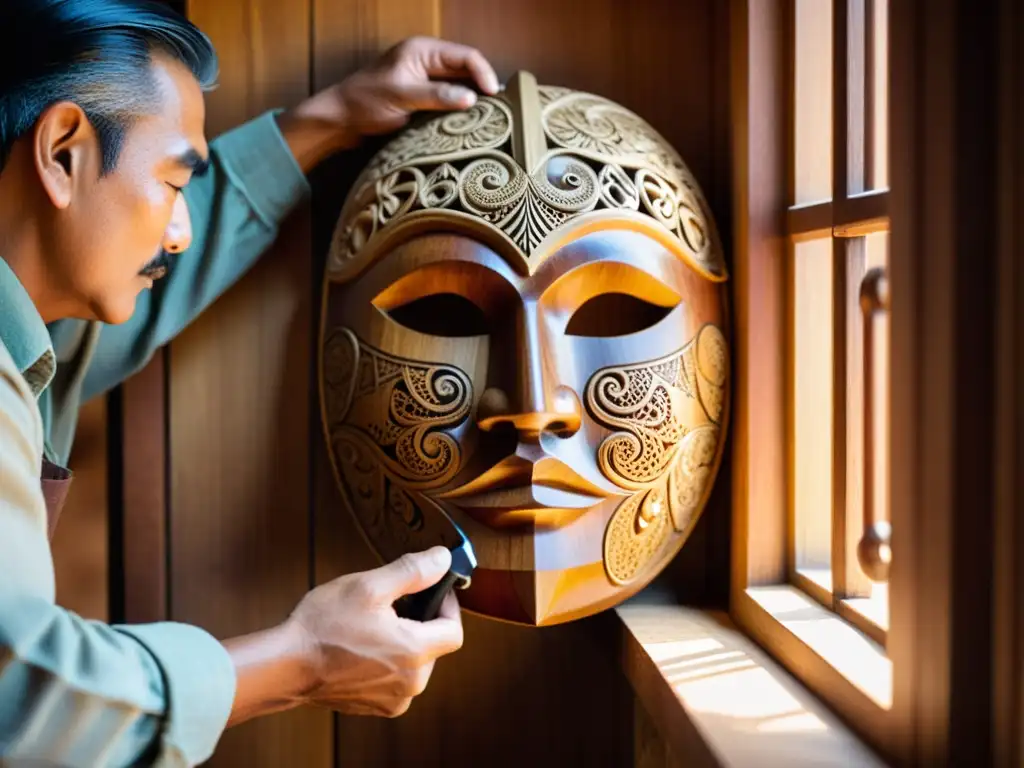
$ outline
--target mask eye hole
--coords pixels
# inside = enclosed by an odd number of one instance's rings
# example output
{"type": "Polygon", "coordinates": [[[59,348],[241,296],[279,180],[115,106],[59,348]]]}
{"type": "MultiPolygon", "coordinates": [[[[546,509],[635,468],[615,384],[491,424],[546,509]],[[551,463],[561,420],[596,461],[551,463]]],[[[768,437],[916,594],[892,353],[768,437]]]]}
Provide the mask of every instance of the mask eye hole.
{"type": "Polygon", "coordinates": [[[586,337],[609,337],[624,336],[642,331],[655,325],[662,320],[672,311],[673,307],[660,306],[626,293],[610,292],[591,297],[571,315],[565,331],[567,335],[586,337]]]}
{"type": "Polygon", "coordinates": [[[385,310],[389,317],[397,323],[416,332],[429,335],[445,337],[465,337],[484,336],[490,334],[490,327],[485,314],[474,302],[458,294],[452,293],[436,293],[420,297],[403,304],[385,310]]]}

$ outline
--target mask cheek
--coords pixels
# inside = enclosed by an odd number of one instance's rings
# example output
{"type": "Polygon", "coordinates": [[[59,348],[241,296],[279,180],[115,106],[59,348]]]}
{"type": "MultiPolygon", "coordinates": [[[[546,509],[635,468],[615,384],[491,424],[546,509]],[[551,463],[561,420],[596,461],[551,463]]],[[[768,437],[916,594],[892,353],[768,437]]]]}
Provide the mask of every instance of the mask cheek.
{"type": "MultiPolygon", "coordinates": [[[[653,508],[669,507],[678,530],[697,504],[682,499],[704,494],[699,479],[704,476],[704,485],[710,485],[710,471],[706,474],[699,468],[708,466],[709,447],[712,460],[716,456],[725,394],[727,357],[724,337],[716,326],[706,325],[681,349],[663,357],[640,363],[607,367],[596,372],[588,381],[585,398],[587,409],[599,424],[610,431],[597,448],[597,458],[602,474],[619,487],[630,491],[647,493],[656,488],[664,502],[653,504],[653,508]]],[[[637,509],[650,517],[652,504],[637,509]]]]}
{"type": "Polygon", "coordinates": [[[465,427],[472,409],[474,388],[470,376],[458,367],[444,363],[425,362],[384,352],[359,339],[350,328],[337,328],[328,335],[324,344],[323,372],[328,430],[332,445],[338,440],[353,443],[405,488],[426,490],[442,486],[457,474],[464,461],[462,445],[453,433],[465,427]]]}

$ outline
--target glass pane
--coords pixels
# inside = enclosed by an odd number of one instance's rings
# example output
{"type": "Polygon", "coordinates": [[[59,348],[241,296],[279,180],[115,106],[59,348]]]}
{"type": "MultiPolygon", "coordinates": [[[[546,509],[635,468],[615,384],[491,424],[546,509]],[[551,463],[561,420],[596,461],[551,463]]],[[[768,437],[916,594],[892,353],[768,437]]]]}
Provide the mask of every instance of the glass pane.
{"type": "MultiPolygon", "coordinates": [[[[874,506],[879,519],[889,520],[889,496],[888,492],[889,476],[888,436],[889,418],[889,311],[875,315],[873,331],[874,344],[873,367],[874,381],[872,382],[875,408],[873,430],[875,483],[874,506]]],[[[866,236],[866,268],[870,270],[875,267],[888,268],[888,232],[879,232],[866,236]]]]}
{"type": "Polygon", "coordinates": [[[888,0],[871,0],[872,16],[870,20],[873,57],[872,77],[873,125],[868,128],[872,131],[872,146],[869,185],[872,189],[885,189],[889,187],[888,172],[888,91],[889,78],[888,55],[888,0]]]}
{"type": "Polygon", "coordinates": [[[794,126],[795,182],[795,198],[793,202],[798,205],[829,200],[832,195],[832,2],[828,0],[795,0],[795,60],[794,64],[795,114],[794,126]]]}
{"type": "Polygon", "coordinates": [[[826,238],[796,243],[794,247],[793,281],[793,387],[792,398],[793,420],[793,502],[796,568],[820,583],[825,580],[830,584],[832,508],[833,380],[833,300],[832,239],[826,238]]]}

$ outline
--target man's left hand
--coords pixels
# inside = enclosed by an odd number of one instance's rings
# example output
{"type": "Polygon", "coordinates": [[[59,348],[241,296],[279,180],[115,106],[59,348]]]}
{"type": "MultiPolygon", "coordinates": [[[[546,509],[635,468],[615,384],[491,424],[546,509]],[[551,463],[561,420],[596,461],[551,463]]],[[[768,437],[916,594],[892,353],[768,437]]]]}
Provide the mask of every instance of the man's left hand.
{"type": "Polygon", "coordinates": [[[467,109],[476,103],[476,91],[452,81],[470,81],[486,94],[496,94],[500,86],[494,69],[484,56],[474,48],[434,38],[417,37],[408,39],[392,48],[373,64],[303,102],[295,109],[282,115],[279,120],[284,135],[303,170],[308,171],[330,153],[357,145],[362,137],[392,132],[406,124],[413,113],[418,111],[467,109]]]}

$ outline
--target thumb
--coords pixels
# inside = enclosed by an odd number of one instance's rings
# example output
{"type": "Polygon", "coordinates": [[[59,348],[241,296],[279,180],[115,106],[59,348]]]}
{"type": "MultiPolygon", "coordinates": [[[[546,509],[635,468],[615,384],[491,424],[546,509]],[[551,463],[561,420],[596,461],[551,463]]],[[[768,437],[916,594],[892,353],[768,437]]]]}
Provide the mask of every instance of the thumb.
{"type": "Polygon", "coordinates": [[[399,96],[405,107],[411,111],[464,109],[472,106],[476,103],[477,97],[476,93],[467,87],[447,82],[427,82],[408,85],[400,89],[399,96]]]}
{"type": "Polygon", "coordinates": [[[445,546],[436,546],[424,551],[405,554],[396,560],[371,572],[367,576],[371,583],[371,593],[377,601],[383,604],[390,604],[400,597],[421,591],[437,583],[447,572],[451,566],[451,553],[445,546]]]}

